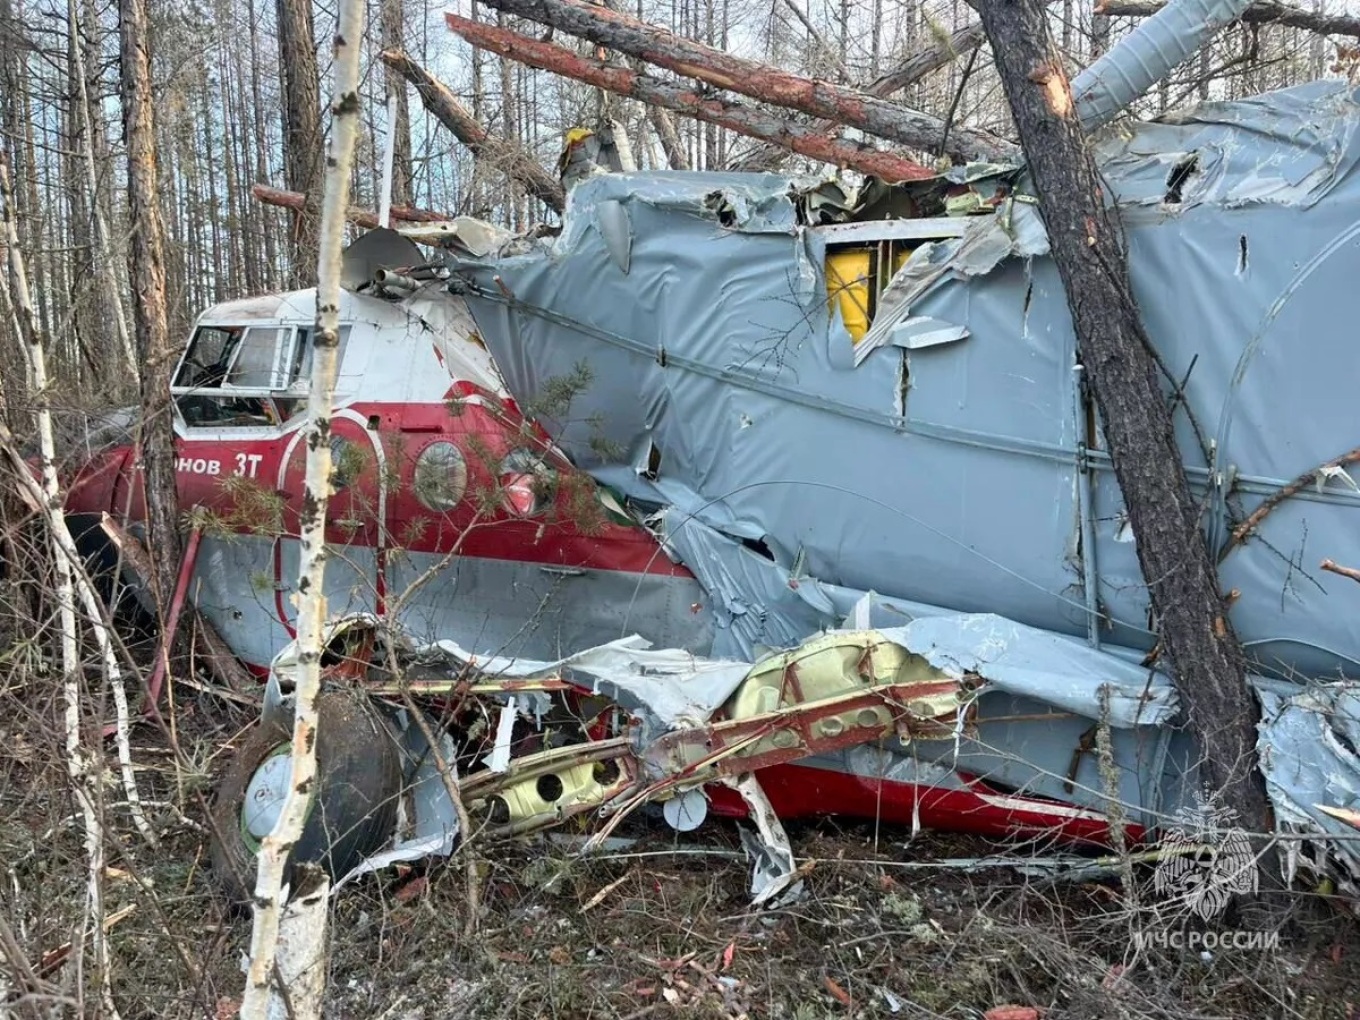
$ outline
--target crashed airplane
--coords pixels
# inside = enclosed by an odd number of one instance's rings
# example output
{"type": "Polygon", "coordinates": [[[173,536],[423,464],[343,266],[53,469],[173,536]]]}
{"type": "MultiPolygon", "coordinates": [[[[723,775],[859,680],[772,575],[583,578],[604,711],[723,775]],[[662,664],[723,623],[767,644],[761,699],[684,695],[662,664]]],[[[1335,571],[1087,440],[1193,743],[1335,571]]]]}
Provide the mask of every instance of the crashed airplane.
{"type": "MultiPolygon", "coordinates": [[[[468,220],[412,233],[372,232],[351,247],[332,444],[336,455],[326,587],[335,623],[321,730],[326,819],[312,818],[301,850],[341,873],[453,848],[460,818],[443,779],[455,771],[470,823],[484,835],[516,835],[589,815],[598,840],[639,804],[654,802],[684,831],[711,813],[753,819],[756,899],[778,895],[795,877],[779,818],[832,812],[1002,835],[1051,836],[1089,844],[1224,827],[1198,791],[1195,749],[1168,678],[1145,660],[1155,641],[1131,531],[1079,365],[1068,307],[1022,167],[976,164],[901,185],[720,173],[602,173],[575,184],[558,234],[516,238],[468,220]]],[[[1353,895],[1359,863],[1353,835],[1360,787],[1360,585],[1316,569],[1321,558],[1360,563],[1360,493],[1345,466],[1359,459],[1350,394],[1356,366],[1342,311],[1360,264],[1360,92],[1327,80],[1238,102],[1211,103],[1107,133],[1096,148],[1125,229],[1135,297],[1175,392],[1180,444],[1261,698],[1260,757],[1287,864],[1323,868],[1353,895]]],[[[188,590],[231,649],[269,677],[264,717],[219,788],[218,867],[238,873],[272,823],[285,788],[304,403],[315,295],[309,291],[220,304],[201,315],[174,377],[181,505],[207,511],[188,590]]],[[[103,513],[136,523],[143,504],[132,445],[114,442],[95,452],[71,489],[70,512],[90,532],[103,513]]],[[[1118,107],[1102,81],[1139,45],[1137,32],[1077,82],[1082,109],[1118,107]]]]}

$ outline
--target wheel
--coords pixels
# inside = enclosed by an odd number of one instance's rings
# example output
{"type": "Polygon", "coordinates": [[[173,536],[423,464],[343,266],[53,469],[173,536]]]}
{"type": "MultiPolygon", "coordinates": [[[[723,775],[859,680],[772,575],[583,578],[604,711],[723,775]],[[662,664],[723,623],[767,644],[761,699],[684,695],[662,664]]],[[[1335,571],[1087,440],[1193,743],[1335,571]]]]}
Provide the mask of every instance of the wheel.
{"type": "MultiPolygon", "coordinates": [[[[316,785],[301,835],[288,859],[285,881],[291,881],[292,868],[301,863],[317,863],[334,878],[345,874],[369,855],[381,848],[392,835],[403,778],[399,750],[382,716],[365,697],[352,691],[324,692],[318,700],[316,785]]],[[[211,860],[216,879],[233,902],[249,903],[253,898],[257,854],[261,840],[277,821],[290,776],[291,731],[261,721],[251,730],[217,787],[212,814],[211,860]]]]}

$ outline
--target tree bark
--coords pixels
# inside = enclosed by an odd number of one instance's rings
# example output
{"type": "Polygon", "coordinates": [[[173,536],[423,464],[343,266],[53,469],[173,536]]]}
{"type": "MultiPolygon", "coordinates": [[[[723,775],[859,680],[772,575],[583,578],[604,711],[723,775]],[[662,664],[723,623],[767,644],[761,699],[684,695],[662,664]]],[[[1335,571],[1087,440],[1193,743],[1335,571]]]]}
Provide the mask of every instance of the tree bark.
{"type": "MultiPolygon", "coordinates": [[[[360,111],[359,75],[365,0],[342,0],[334,43],[334,104],[319,239],[312,369],[304,429],[306,449],[304,490],[299,525],[298,623],[297,628],[298,666],[295,695],[290,786],[273,831],[261,841],[254,897],[254,914],[247,981],[240,1011],[241,1020],[262,1020],[271,1015],[271,992],[279,965],[304,965],[303,959],[278,957],[283,886],[288,857],[303,831],[316,774],[316,733],[327,606],[324,588],[327,508],[331,490],[332,453],[329,439],[338,359],[342,243],[360,111]]],[[[325,878],[314,869],[292,891],[305,917],[302,927],[325,933],[325,878]]],[[[310,960],[304,994],[283,1012],[304,1020],[320,1017],[326,970],[323,960],[310,960]]],[[[305,957],[324,956],[324,937],[297,946],[305,957]]]]}
{"type": "Polygon", "coordinates": [[[714,86],[774,105],[832,121],[911,148],[935,152],[945,144],[949,155],[965,158],[1004,159],[1018,155],[1013,145],[1001,138],[974,129],[956,128],[948,131],[939,119],[854,89],[803,77],[760,62],[744,59],[668,32],[627,15],[578,0],[482,0],[488,6],[513,13],[714,86]]]}
{"type": "MultiPolygon", "coordinates": [[[[256,184],[250,189],[253,197],[264,204],[296,211],[304,207],[307,198],[299,193],[256,184]]],[[[447,215],[407,206],[393,206],[390,211],[390,217],[393,222],[402,221],[410,223],[434,223],[445,222],[452,218],[447,215]]],[[[344,216],[348,221],[366,229],[375,229],[380,226],[378,214],[370,210],[350,205],[344,216]]]]}
{"type": "Polygon", "coordinates": [[[1203,751],[1203,779],[1245,826],[1259,833],[1272,831],[1264,783],[1255,767],[1257,705],[1245,679],[1245,657],[1232,629],[1174,435],[1172,413],[1131,292],[1117,213],[1109,207],[1077,119],[1072,95],[1048,27],[1043,0],[977,0],[1038,196],[1054,259],[1066,291],[1076,333],[1080,360],[1103,422],[1105,437],[1136,540],[1137,552],[1163,642],[1172,662],[1174,682],[1203,751]]]}
{"type": "Polygon", "coordinates": [[[744,135],[780,145],[811,158],[896,182],[934,177],[935,171],[891,153],[828,138],[814,129],[782,120],[763,109],[707,96],[687,86],[667,82],[624,68],[583,57],[572,51],[494,27],[469,21],[450,13],[444,17],[452,30],[477,46],[533,66],[590,84],[629,98],[671,109],[744,135]]]}
{"type": "Polygon", "coordinates": [[[384,50],[381,55],[383,62],[415,86],[425,108],[447,128],[478,158],[493,164],[500,171],[522,182],[529,193],[559,213],[563,210],[565,196],[561,183],[544,169],[535,158],[521,147],[491,133],[457,100],[449,89],[426,69],[400,50],[384,50]]]}
{"type": "Polygon", "coordinates": [[[897,67],[864,88],[866,93],[885,99],[894,93],[906,88],[935,70],[945,66],[962,56],[976,49],[985,39],[985,32],[980,22],[975,22],[953,32],[948,39],[933,46],[916,52],[897,67]]]}
{"type": "Polygon", "coordinates": [[[677,131],[673,120],[665,109],[650,105],[646,107],[648,119],[656,133],[671,170],[686,171],[691,169],[690,160],[677,131]]]}
{"type": "MultiPolygon", "coordinates": [[[[1304,29],[1323,34],[1360,37],[1360,17],[1342,14],[1332,15],[1307,10],[1272,0],[1257,0],[1239,17],[1244,23],[1259,25],[1278,25],[1304,29]]],[[[1148,17],[1159,11],[1166,5],[1158,0],[1106,0],[1094,9],[1099,16],[1148,17]]]]}
{"type": "Polygon", "coordinates": [[[119,0],[122,110],[128,165],[128,213],[131,226],[129,273],[132,282],[135,337],[140,371],[141,410],[140,449],[147,508],[148,544],[157,565],[151,589],[161,612],[161,627],[171,627],[168,615],[180,560],[172,405],[169,386],[175,352],[168,332],[164,259],[164,234],[157,192],[154,113],[146,0],[119,0]]]}
{"type": "MultiPolygon", "coordinates": [[[[395,120],[387,129],[395,132],[392,179],[391,204],[395,206],[409,206],[412,201],[412,154],[408,98],[405,80],[394,68],[387,69],[387,88],[395,100],[395,120]]],[[[403,0],[383,0],[381,8],[381,43],[384,50],[403,50],[405,43],[403,0]]]]}
{"type": "Polygon", "coordinates": [[[284,168],[287,187],[308,197],[305,209],[294,217],[291,281],[295,287],[305,287],[314,283],[318,252],[319,221],[317,212],[322,188],[324,140],[320,115],[320,88],[311,0],[276,0],[277,26],[284,101],[284,168]]]}

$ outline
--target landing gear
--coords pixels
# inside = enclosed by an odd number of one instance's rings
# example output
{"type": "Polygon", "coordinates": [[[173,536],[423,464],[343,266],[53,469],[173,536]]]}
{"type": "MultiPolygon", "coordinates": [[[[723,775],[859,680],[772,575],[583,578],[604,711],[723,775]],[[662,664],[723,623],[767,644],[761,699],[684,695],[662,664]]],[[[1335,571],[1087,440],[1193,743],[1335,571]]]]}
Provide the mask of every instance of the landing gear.
{"type": "MultiPolygon", "coordinates": [[[[393,834],[402,781],[401,755],[385,717],[365,695],[353,689],[323,693],[318,700],[317,775],[302,834],[289,857],[288,870],[302,863],[319,863],[334,879],[343,875],[385,844],[393,834]]],[[[276,722],[262,721],[251,729],[217,788],[214,805],[211,856],[215,876],[232,902],[243,904],[252,901],[259,845],[278,819],[291,777],[291,733],[276,722]]]]}

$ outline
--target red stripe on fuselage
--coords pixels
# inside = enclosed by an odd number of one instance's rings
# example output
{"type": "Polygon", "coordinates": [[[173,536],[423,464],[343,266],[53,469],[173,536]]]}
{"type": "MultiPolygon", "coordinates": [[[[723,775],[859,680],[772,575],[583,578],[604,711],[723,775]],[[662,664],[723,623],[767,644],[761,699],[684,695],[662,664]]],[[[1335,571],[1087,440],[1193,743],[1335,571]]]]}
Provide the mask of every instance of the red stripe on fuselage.
{"type": "MultiPolygon", "coordinates": [[[[459,392],[457,404],[353,403],[333,422],[332,435],[352,445],[357,453],[348,483],[332,496],[327,540],[338,546],[397,547],[413,552],[485,558],[576,568],[688,577],[691,572],[669,559],[649,531],[612,522],[594,496],[594,482],[555,452],[536,425],[526,424],[513,405],[490,394],[459,392]],[[501,504],[497,478],[501,459],[512,450],[530,450],[552,465],[559,478],[549,509],[528,518],[517,518],[501,504]],[[414,487],[414,467],[421,452],[435,442],[453,443],[462,453],[468,476],[463,500],[450,512],[433,511],[420,502],[414,487]],[[383,465],[375,462],[372,438],[381,443],[383,465]],[[378,499],[381,485],[387,485],[385,501],[378,499]],[[385,502],[384,520],[379,521],[379,505],[385,502]]],[[[279,522],[269,520],[270,506],[255,490],[282,495],[282,533],[296,536],[301,502],[305,448],[294,425],[265,434],[257,431],[209,435],[203,429],[177,435],[177,478],[181,506],[208,508],[226,528],[246,534],[273,534],[279,522]]],[[[67,504],[71,511],[94,513],[105,511],[139,520],[145,517],[142,479],[132,460],[104,454],[91,462],[74,483],[67,504]],[[131,496],[117,507],[109,505],[115,489],[131,496]],[[121,473],[118,487],[112,484],[109,473],[121,473]]]]}

